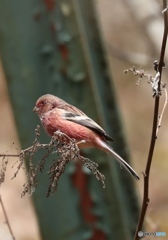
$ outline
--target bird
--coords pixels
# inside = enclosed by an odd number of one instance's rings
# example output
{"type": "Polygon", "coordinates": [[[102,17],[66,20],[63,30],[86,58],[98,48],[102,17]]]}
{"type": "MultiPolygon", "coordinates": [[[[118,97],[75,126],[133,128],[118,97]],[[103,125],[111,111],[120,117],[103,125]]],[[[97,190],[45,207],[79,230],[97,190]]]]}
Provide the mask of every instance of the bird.
{"type": "Polygon", "coordinates": [[[96,148],[105,152],[112,156],[116,160],[137,180],[139,180],[139,176],[131,166],[117,153],[113,149],[108,143],[107,141],[114,141],[112,137],[107,134],[103,128],[99,126],[96,122],[87,116],[86,114],[76,107],[70,104],[58,97],[50,94],[43,95],[37,100],[33,111],[38,114],[42,125],[45,131],[49,136],[53,136],[56,131],[59,130],[64,133],[70,138],[74,139],[79,149],[86,148],[96,148]]]}

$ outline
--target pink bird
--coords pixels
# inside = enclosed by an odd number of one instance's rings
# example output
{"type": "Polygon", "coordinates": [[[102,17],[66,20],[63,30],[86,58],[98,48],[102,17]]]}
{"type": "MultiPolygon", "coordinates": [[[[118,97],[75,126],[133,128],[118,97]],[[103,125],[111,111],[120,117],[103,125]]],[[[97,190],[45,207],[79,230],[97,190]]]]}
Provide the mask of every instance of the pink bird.
{"type": "Polygon", "coordinates": [[[74,106],[69,104],[63,100],[53,95],[47,94],[42,96],[37,100],[36,105],[33,110],[33,111],[37,113],[44,128],[47,134],[51,136],[58,130],[59,130],[67,135],[71,138],[75,139],[77,144],[79,148],[96,148],[101,150],[109,154],[115,158],[136,180],[139,180],[139,176],[129,164],[123,159],[108,145],[107,141],[113,141],[112,137],[109,136],[99,125],[80,110],[74,106]]]}

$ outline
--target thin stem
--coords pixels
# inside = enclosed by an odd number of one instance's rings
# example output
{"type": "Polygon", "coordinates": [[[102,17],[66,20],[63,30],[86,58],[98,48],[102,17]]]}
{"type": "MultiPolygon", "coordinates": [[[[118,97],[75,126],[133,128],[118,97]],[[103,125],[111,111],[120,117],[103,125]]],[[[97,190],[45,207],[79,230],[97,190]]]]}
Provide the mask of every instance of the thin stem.
{"type": "Polygon", "coordinates": [[[5,217],[6,223],[8,227],[8,228],[13,240],[15,240],[15,238],[12,230],[9,222],[5,208],[3,204],[3,202],[1,196],[0,197],[0,201],[3,212],[5,217]]]}
{"type": "MultiPolygon", "coordinates": [[[[0,157],[18,157],[22,154],[24,154],[31,151],[32,149],[33,151],[34,145],[32,145],[32,146],[27,148],[23,150],[21,150],[21,152],[17,154],[0,154],[0,157]]],[[[38,143],[37,145],[36,143],[36,148],[41,149],[48,147],[50,147],[50,144],[42,144],[38,143]]]]}
{"type": "Polygon", "coordinates": [[[159,128],[161,127],[161,124],[164,112],[166,108],[168,101],[168,95],[167,90],[164,86],[165,96],[165,101],[163,107],[163,108],[160,115],[158,120],[158,124],[157,128],[156,135],[157,136],[159,128]]]}
{"type": "Polygon", "coordinates": [[[19,157],[20,154],[0,154],[0,157],[19,157]]]}
{"type": "MultiPolygon", "coordinates": [[[[149,181],[150,169],[152,161],[155,145],[157,136],[156,135],[158,124],[158,115],[159,109],[160,95],[157,95],[155,98],[154,113],[153,120],[153,124],[152,131],[151,140],[148,157],[145,171],[144,176],[144,187],[143,200],[141,212],[139,219],[139,220],[134,238],[134,240],[138,240],[139,239],[138,232],[142,230],[143,225],[146,212],[150,200],[149,197],[149,181]]],[[[158,71],[160,74],[160,78],[158,84],[158,92],[161,92],[161,83],[162,69],[164,65],[164,58],[166,46],[167,38],[168,26],[167,11],[165,11],[164,14],[164,32],[163,37],[161,50],[159,63],[158,67],[158,71]]],[[[167,6],[167,1],[165,0],[163,0],[163,8],[165,9],[167,6]]]]}

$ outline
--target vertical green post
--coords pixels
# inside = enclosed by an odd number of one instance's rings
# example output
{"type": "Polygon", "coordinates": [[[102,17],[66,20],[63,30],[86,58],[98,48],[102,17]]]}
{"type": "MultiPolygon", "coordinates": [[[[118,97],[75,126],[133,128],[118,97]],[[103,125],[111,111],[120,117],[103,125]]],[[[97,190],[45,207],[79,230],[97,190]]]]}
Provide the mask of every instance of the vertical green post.
{"type": "MultiPolygon", "coordinates": [[[[64,0],[24,1],[0,0],[0,51],[8,82],[8,86],[22,149],[30,146],[34,138],[34,130],[39,121],[32,111],[37,98],[44,93],[51,93],[64,99],[80,108],[97,121],[116,139],[115,148],[125,159],[129,159],[127,146],[123,134],[114,88],[109,71],[96,14],[94,0],[64,0]]],[[[133,184],[133,179],[110,158],[106,154],[96,151],[86,151],[84,154],[91,159],[98,162],[101,170],[106,177],[106,190],[102,189],[101,184],[95,180],[95,176],[86,175],[88,185],[86,187],[92,206],[90,210],[96,219],[94,226],[88,223],[82,214],[80,206],[81,196],[72,181],[72,172],[77,170],[75,165],[69,164],[59,183],[58,190],[54,197],[46,198],[45,194],[48,182],[46,172],[40,176],[38,188],[33,196],[41,233],[43,239],[77,240],[82,239],[95,239],[95,228],[100,229],[106,239],[130,239],[134,232],[137,219],[138,207],[133,184]]],[[[44,132],[41,136],[42,142],[50,141],[44,132]]],[[[53,158],[49,158],[47,168],[53,158]]]]}

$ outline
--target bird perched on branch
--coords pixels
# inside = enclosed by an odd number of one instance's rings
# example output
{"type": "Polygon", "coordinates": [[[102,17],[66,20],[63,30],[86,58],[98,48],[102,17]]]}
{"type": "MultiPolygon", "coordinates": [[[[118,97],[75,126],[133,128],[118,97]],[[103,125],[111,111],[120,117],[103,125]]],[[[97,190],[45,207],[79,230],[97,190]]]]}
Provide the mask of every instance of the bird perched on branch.
{"type": "Polygon", "coordinates": [[[133,175],[136,180],[140,179],[137,174],[131,166],[124,160],[108,145],[107,141],[114,141],[99,125],[80,110],[74,106],[69,104],[63,100],[53,95],[47,94],[42,96],[37,100],[36,105],[33,110],[33,111],[37,113],[45,130],[48,135],[53,136],[54,132],[58,130],[64,133],[71,138],[75,139],[77,144],[79,148],[96,148],[101,150],[109,154],[115,158],[129,173],[133,175]]]}

